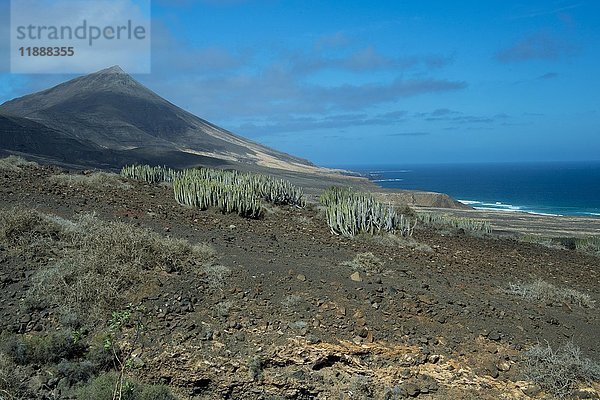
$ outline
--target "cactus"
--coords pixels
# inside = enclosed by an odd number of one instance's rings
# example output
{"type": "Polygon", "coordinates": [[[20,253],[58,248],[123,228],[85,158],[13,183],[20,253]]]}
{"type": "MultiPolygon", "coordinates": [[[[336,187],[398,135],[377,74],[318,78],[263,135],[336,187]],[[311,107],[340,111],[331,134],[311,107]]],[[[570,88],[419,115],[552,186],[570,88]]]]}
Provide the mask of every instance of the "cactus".
{"type": "Polygon", "coordinates": [[[176,201],[180,204],[199,208],[203,210],[212,207],[216,207],[223,213],[231,213],[235,212],[241,216],[249,218],[259,218],[263,212],[261,202],[249,186],[245,185],[240,186],[197,178],[191,175],[174,179],[173,188],[176,201]]]}
{"type": "Polygon", "coordinates": [[[361,233],[367,233],[372,234],[384,232],[397,232],[404,236],[412,235],[417,220],[411,221],[410,217],[403,215],[398,215],[394,207],[390,204],[384,204],[377,201],[369,193],[356,192],[349,188],[332,187],[321,194],[320,199],[321,204],[325,206],[327,222],[333,234],[351,237],[361,233]]]}
{"type": "Polygon", "coordinates": [[[436,227],[449,227],[472,232],[483,232],[488,234],[492,232],[492,228],[490,222],[486,221],[463,217],[455,217],[439,213],[425,212],[421,212],[416,216],[423,224],[436,227]]]}
{"type": "Polygon", "coordinates": [[[176,201],[180,204],[205,209],[212,207],[217,207],[224,213],[235,212],[242,216],[252,218],[259,218],[262,214],[261,199],[277,205],[292,205],[304,208],[305,202],[301,189],[284,180],[260,174],[243,173],[233,170],[221,170],[208,168],[188,169],[179,171],[164,167],[154,167],[146,165],[124,166],[120,173],[125,177],[150,183],[167,182],[173,182],[173,188],[176,201]]]}
{"type": "Polygon", "coordinates": [[[127,178],[143,181],[149,183],[171,182],[178,176],[179,172],[170,168],[157,166],[139,165],[132,165],[130,166],[124,166],[121,170],[121,175],[127,178]]]}

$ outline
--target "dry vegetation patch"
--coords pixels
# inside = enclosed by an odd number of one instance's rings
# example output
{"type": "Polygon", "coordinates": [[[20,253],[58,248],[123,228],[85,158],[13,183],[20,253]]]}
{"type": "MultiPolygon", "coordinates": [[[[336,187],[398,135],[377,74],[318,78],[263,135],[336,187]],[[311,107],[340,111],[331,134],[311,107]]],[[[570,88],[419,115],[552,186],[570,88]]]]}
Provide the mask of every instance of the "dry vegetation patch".
{"type": "Polygon", "coordinates": [[[50,176],[49,181],[61,185],[96,188],[107,188],[130,189],[131,185],[126,182],[121,176],[117,174],[99,171],[97,172],[93,172],[89,174],[63,174],[50,176]]]}
{"type": "Polygon", "coordinates": [[[30,167],[28,166],[34,167],[39,165],[37,163],[28,161],[21,157],[12,155],[5,158],[0,159],[0,170],[15,171],[20,171],[24,167],[30,167]]]}
{"type": "Polygon", "coordinates": [[[379,258],[369,251],[364,253],[360,253],[355,256],[353,260],[344,262],[342,264],[343,266],[347,266],[357,271],[376,273],[380,273],[384,271],[383,270],[384,262],[379,258]]]}
{"type": "Polygon", "coordinates": [[[134,381],[124,374],[128,359],[123,349],[132,352],[135,345],[141,346],[141,341],[131,341],[131,331],[141,335],[144,329],[137,330],[125,324],[115,325],[115,316],[130,315],[123,310],[148,281],[148,277],[159,273],[163,276],[183,272],[213,273],[215,281],[225,279],[225,267],[209,269],[202,267],[213,262],[214,252],[208,245],[193,245],[186,241],[164,237],[152,231],[123,223],[103,221],[91,214],[82,215],[72,221],[23,208],[0,210],[0,249],[4,255],[19,262],[32,260],[37,267],[31,278],[31,284],[23,300],[23,306],[41,310],[52,310],[60,329],[22,334],[3,332],[0,336],[0,400],[38,398],[40,388],[32,389],[39,378],[47,373],[32,370],[50,371],[62,382],[60,398],[114,400],[115,388],[123,387],[122,395],[116,398],[133,400],[174,399],[167,387],[148,385],[134,381]],[[109,372],[117,368],[120,373],[109,372]],[[112,312],[113,318],[106,320],[112,312]]]}
{"type": "Polygon", "coordinates": [[[82,314],[90,309],[105,312],[126,304],[130,293],[141,282],[144,271],[161,270],[170,273],[182,271],[186,267],[199,267],[213,256],[212,250],[206,245],[194,246],[185,241],[162,237],[154,232],[118,222],[104,222],[91,215],[83,215],[76,222],[76,232],[71,235],[72,245],[61,260],[52,265],[37,272],[33,278],[34,284],[29,294],[34,300],[47,301],[82,314]]]}
{"type": "Polygon", "coordinates": [[[539,279],[531,283],[511,283],[507,291],[508,293],[520,296],[525,299],[531,301],[558,303],[558,304],[565,303],[589,308],[593,308],[595,303],[589,295],[570,288],[561,288],[539,279]]]}
{"type": "Polygon", "coordinates": [[[538,344],[529,349],[524,355],[526,366],[525,371],[527,378],[531,380],[558,398],[564,398],[570,396],[579,383],[585,383],[590,384],[596,381],[600,380],[600,364],[582,356],[579,347],[575,346],[572,342],[569,342],[555,350],[551,348],[549,344],[544,345],[538,344]]]}
{"type": "Polygon", "coordinates": [[[176,273],[188,268],[199,269],[214,257],[214,251],[207,245],[193,245],[186,241],[163,237],[154,232],[123,223],[103,221],[92,215],[83,215],[73,221],[47,216],[32,210],[15,209],[0,211],[0,242],[13,252],[36,254],[52,254],[54,261],[39,269],[32,277],[33,285],[28,293],[27,303],[31,306],[55,305],[89,318],[95,312],[103,314],[127,304],[128,294],[136,289],[143,279],[143,271],[163,271],[167,273],[176,273]]]}

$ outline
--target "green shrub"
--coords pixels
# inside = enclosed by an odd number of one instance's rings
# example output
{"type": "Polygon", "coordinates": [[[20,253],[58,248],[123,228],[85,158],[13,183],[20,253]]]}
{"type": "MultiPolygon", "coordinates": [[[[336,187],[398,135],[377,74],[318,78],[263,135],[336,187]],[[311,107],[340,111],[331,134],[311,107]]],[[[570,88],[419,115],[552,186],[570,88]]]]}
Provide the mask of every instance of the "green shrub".
{"type": "Polygon", "coordinates": [[[78,361],[72,361],[62,360],[56,367],[59,376],[66,378],[70,386],[80,382],[87,382],[99,371],[98,367],[92,362],[88,360],[78,361]]]}
{"type": "Polygon", "coordinates": [[[600,255],[600,236],[590,236],[592,237],[580,238],[575,239],[575,249],[580,251],[587,252],[600,255]]]}
{"type": "Polygon", "coordinates": [[[97,371],[106,371],[115,368],[118,364],[117,357],[122,357],[122,350],[111,338],[110,334],[105,332],[96,335],[91,338],[85,358],[93,364],[97,371]],[[106,345],[111,342],[111,347],[106,345]]]}
{"type": "MultiPolygon", "coordinates": [[[[91,381],[87,384],[76,391],[76,398],[82,400],[87,400],[91,399],[98,400],[113,400],[115,391],[119,378],[118,374],[110,372],[101,375],[91,381]]],[[[167,387],[160,385],[149,385],[140,383],[130,380],[125,380],[121,394],[120,399],[125,400],[176,400],[167,387]]]]}
{"type": "Polygon", "coordinates": [[[139,165],[131,165],[129,166],[124,166],[121,171],[121,175],[128,178],[149,183],[172,182],[181,172],[168,168],[159,166],[139,165]]]}
{"type": "Polygon", "coordinates": [[[69,360],[77,357],[83,354],[85,349],[81,342],[77,341],[72,332],[64,331],[57,331],[44,335],[33,335],[29,336],[19,335],[12,335],[4,339],[2,345],[2,352],[9,356],[14,362],[20,365],[26,365],[35,363],[40,364],[47,364],[56,363],[62,360],[69,360]]]}
{"type": "Polygon", "coordinates": [[[576,237],[552,237],[533,235],[521,235],[518,239],[524,242],[540,244],[546,247],[560,249],[575,250],[594,255],[600,255],[600,236],[576,237]]]}
{"type": "Polygon", "coordinates": [[[251,218],[258,218],[262,216],[263,212],[261,203],[255,191],[248,186],[241,186],[199,179],[192,177],[183,177],[175,179],[173,186],[176,201],[180,204],[199,208],[204,210],[210,207],[216,207],[223,213],[236,213],[241,216],[251,218]]]}

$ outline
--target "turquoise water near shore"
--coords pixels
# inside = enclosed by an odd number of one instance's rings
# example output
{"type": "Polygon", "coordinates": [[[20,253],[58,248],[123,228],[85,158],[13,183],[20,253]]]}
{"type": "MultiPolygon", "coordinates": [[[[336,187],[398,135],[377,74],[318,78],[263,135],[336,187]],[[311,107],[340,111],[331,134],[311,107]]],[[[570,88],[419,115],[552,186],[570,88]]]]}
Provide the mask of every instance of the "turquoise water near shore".
{"type": "Polygon", "coordinates": [[[358,166],[337,166],[361,173],[383,188],[390,188],[432,191],[445,193],[474,208],[512,212],[524,212],[545,215],[558,215],[600,217],[600,162],[557,162],[553,163],[478,164],[396,165],[358,166]]]}

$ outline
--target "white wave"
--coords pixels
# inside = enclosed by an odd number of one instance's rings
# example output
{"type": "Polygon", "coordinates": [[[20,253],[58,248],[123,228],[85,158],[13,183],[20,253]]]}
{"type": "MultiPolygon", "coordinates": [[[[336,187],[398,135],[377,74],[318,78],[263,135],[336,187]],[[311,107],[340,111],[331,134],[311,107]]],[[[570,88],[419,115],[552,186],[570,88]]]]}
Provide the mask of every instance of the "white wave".
{"type": "Polygon", "coordinates": [[[532,211],[524,211],[525,213],[534,215],[547,216],[564,216],[563,214],[549,213],[540,212],[532,211]]]}
{"type": "Polygon", "coordinates": [[[456,201],[460,201],[458,202],[468,205],[481,204],[481,202],[480,201],[466,200],[460,200],[460,199],[456,201]]]}
{"type": "Polygon", "coordinates": [[[408,173],[413,171],[411,170],[400,170],[392,171],[386,170],[382,170],[380,171],[370,171],[367,173],[372,174],[390,173],[408,173]]]}
{"type": "Polygon", "coordinates": [[[522,211],[522,207],[509,204],[505,204],[501,202],[493,202],[495,203],[473,200],[457,200],[464,204],[472,206],[476,209],[498,211],[522,211]]]}
{"type": "Polygon", "coordinates": [[[533,215],[546,216],[564,216],[563,214],[549,213],[533,211],[526,210],[519,206],[507,205],[501,205],[505,207],[492,207],[497,204],[485,203],[481,203],[489,206],[479,206],[473,205],[473,209],[474,208],[478,210],[488,211],[507,212],[507,213],[514,212],[519,212],[533,215]]]}
{"type": "Polygon", "coordinates": [[[522,210],[516,209],[508,209],[502,208],[488,207],[474,206],[472,207],[478,210],[490,211],[507,212],[522,212],[522,210]]]}
{"type": "Polygon", "coordinates": [[[515,211],[521,211],[523,207],[509,204],[505,204],[500,202],[490,203],[485,202],[481,202],[480,205],[495,209],[503,209],[515,211]]]}
{"type": "Polygon", "coordinates": [[[405,179],[399,178],[392,178],[388,179],[383,179],[371,180],[374,182],[395,182],[402,181],[405,179]]]}

